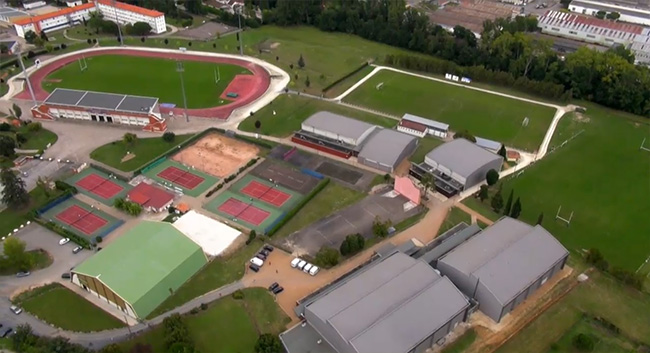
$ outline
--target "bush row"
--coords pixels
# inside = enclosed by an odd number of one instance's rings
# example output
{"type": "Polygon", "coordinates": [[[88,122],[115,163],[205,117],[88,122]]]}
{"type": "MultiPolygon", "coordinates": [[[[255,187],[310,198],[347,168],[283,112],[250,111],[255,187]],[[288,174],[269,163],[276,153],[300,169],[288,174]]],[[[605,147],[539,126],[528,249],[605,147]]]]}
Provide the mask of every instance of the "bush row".
{"type": "Polygon", "coordinates": [[[70,238],[74,242],[79,245],[87,249],[92,249],[92,244],[88,240],[83,237],[76,234],[68,230],[63,228],[59,225],[53,222],[49,222],[38,217],[34,220],[40,224],[52,231],[60,235],[65,238],[70,238]]]}
{"type": "Polygon", "coordinates": [[[244,166],[240,167],[238,171],[235,173],[225,178],[222,183],[220,183],[217,185],[207,193],[205,197],[207,198],[211,196],[216,192],[222,188],[228,183],[233,180],[240,174],[253,165],[259,160],[259,157],[257,157],[252,159],[244,166]]]}
{"type": "Polygon", "coordinates": [[[108,175],[112,175],[116,177],[117,179],[125,182],[129,182],[130,178],[128,176],[117,173],[106,168],[102,166],[92,163],[90,163],[90,167],[91,167],[100,171],[108,175]]]}
{"type": "Polygon", "coordinates": [[[301,209],[322,190],[329,184],[330,180],[329,178],[325,178],[304,198],[281,219],[268,230],[266,234],[267,236],[271,236],[274,234],[294,216],[301,209]]]}
{"type": "Polygon", "coordinates": [[[77,188],[69,184],[64,181],[59,180],[55,180],[55,188],[64,192],[69,192],[73,194],[73,195],[78,193],[78,192],[77,188]]]}
{"type": "Polygon", "coordinates": [[[365,62],[365,63],[355,69],[342,77],[338,79],[322,89],[323,94],[324,93],[345,80],[362,70],[368,66],[369,66],[369,62],[365,62]]]}

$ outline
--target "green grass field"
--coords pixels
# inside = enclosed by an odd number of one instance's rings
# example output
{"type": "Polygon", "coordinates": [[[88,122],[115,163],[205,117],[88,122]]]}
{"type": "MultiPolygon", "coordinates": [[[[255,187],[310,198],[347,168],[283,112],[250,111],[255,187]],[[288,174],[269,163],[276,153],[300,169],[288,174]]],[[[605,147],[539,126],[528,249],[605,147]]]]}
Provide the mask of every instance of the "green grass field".
{"type": "Polygon", "coordinates": [[[454,227],[456,225],[462,222],[464,222],[469,225],[471,225],[471,216],[457,207],[452,207],[449,211],[438,232],[438,236],[439,235],[454,227]]]}
{"type": "Polygon", "coordinates": [[[242,131],[257,132],[266,135],[281,137],[285,137],[290,135],[295,131],[300,130],[301,123],[313,114],[320,111],[327,111],[374,124],[386,127],[392,127],[396,125],[398,121],[392,119],[361,111],[325,101],[293,95],[281,95],[270,104],[242,122],[239,126],[242,131]],[[255,128],[255,122],[259,120],[261,124],[259,131],[255,128]]]}
{"type": "Polygon", "coordinates": [[[30,204],[26,207],[18,210],[14,210],[7,208],[0,212],[0,234],[7,234],[11,232],[22,224],[25,224],[30,218],[28,214],[32,209],[41,207],[45,205],[47,201],[61,194],[61,192],[57,190],[51,191],[49,197],[45,193],[42,188],[38,187],[29,192],[30,198],[30,204]]]}
{"type": "Polygon", "coordinates": [[[572,345],[572,339],[578,334],[585,334],[592,337],[595,342],[594,349],[590,352],[595,353],[628,353],[633,351],[635,345],[628,341],[624,337],[615,334],[604,328],[591,318],[586,317],[582,317],[554,346],[549,349],[548,353],[565,352],[579,352],[579,350],[572,345]]]}
{"type": "Polygon", "coordinates": [[[186,135],[177,135],[174,141],[170,143],[165,141],[160,137],[144,138],[139,138],[133,145],[129,145],[120,140],[109,143],[99,147],[92,151],[90,155],[92,159],[122,171],[132,171],[137,169],[149,162],[155,159],[175,146],[183,142],[192,136],[191,133],[186,135]],[[136,156],[129,159],[124,159],[128,152],[136,156]]]}
{"type": "MultiPolygon", "coordinates": [[[[650,254],[650,239],[647,235],[650,228],[648,220],[650,187],[650,152],[638,150],[644,137],[650,139],[650,127],[646,119],[631,116],[592,105],[588,105],[587,115],[577,118],[573,114],[562,119],[558,127],[558,135],[551,141],[551,146],[557,146],[577,132],[584,130],[580,135],[530,167],[518,178],[507,178],[503,183],[504,199],[513,188],[516,196],[520,196],[523,210],[520,218],[531,224],[536,223],[539,213],[544,212],[543,226],[563,242],[565,246],[573,251],[592,248],[598,248],[612,265],[635,271],[650,254]],[[568,217],[570,212],[575,212],[569,227],[554,219],[560,205],[564,217],[568,217]]],[[[489,214],[489,199],[483,203],[473,200],[469,205],[483,214],[489,214]]],[[[647,265],[644,271],[650,270],[647,265]]]]}
{"type": "MultiPolygon", "coordinates": [[[[230,296],[224,297],[211,304],[208,309],[197,314],[183,317],[189,329],[191,339],[195,343],[197,351],[204,353],[235,352],[253,352],[258,335],[265,333],[278,334],[283,331],[290,320],[281,310],[267,290],[262,288],[243,289],[244,299],[236,300],[230,296]]],[[[136,343],[148,345],[152,348],[151,352],[165,352],[163,332],[163,326],[159,326],[129,341],[120,344],[125,352],[129,352],[136,343]]]]}
{"type": "Polygon", "coordinates": [[[66,330],[86,332],[98,331],[122,327],[125,325],[119,320],[72,291],[59,284],[53,284],[41,290],[37,289],[34,295],[29,296],[25,299],[18,303],[25,310],[45,321],[51,324],[66,330]]]}
{"type": "Polygon", "coordinates": [[[424,162],[425,156],[432,150],[445,142],[437,138],[431,137],[426,137],[424,138],[420,138],[419,141],[418,146],[416,150],[410,158],[411,161],[415,163],[420,163],[424,162]]]}
{"type": "Polygon", "coordinates": [[[349,88],[369,74],[374,70],[374,66],[367,66],[354,74],[342,81],[337,84],[325,92],[325,97],[330,98],[334,98],[345,92],[349,88]]]}
{"type": "Polygon", "coordinates": [[[453,342],[442,350],[442,353],[462,353],[476,340],[477,336],[475,329],[469,329],[453,342]]]}
{"type": "Polygon", "coordinates": [[[454,131],[468,130],[474,135],[499,141],[507,145],[530,151],[537,150],[555,113],[553,108],[538,105],[425,79],[388,71],[382,71],[371,78],[344,99],[345,101],[401,116],[406,112],[450,124],[450,129],[454,131]],[[522,122],[525,117],[529,118],[529,125],[522,128],[522,122]],[[379,90],[375,89],[377,85],[383,82],[383,87],[379,90]]]}
{"type": "MultiPolygon", "coordinates": [[[[87,69],[82,72],[78,62],[73,62],[50,74],[43,82],[43,88],[48,91],[53,91],[56,87],[145,96],[149,96],[159,98],[161,103],[176,103],[179,107],[183,105],[179,74],[176,70],[176,61],[167,59],[112,55],[86,57],[87,69]]],[[[192,61],[185,61],[183,77],[187,99],[188,108],[207,108],[232,102],[218,98],[236,74],[251,74],[248,70],[240,66],[192,61]],[[220,75],[220,81],[215,85],[215,71],[218,67],[220,75]]]]}

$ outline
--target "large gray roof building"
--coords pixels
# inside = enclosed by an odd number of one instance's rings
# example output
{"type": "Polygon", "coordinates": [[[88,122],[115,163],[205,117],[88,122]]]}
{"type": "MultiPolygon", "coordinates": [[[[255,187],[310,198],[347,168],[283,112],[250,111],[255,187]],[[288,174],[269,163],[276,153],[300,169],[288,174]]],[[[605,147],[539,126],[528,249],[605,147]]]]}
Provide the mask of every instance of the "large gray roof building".
{"type": "Polygon", "coordinates": [[[363,164],[386,172],[392,172],[402,161],[413,153],[417,147],[419,142],[418,138],[392,129],[377,128],[377,132],[370,136],[364,144],[358,156],[358,161],[363,164]]]}
{"type": "Polygon", "coordinates": [[[314,114],[304,121],[301,126],[302,130],[337,141],[341,141],[351,146],[360,146],[366,138],[372,133],[376,126],[371,124],[329,112],[322,111],[314,114]]]}
{"type": "Polygon", "coordinates": [[[467,295],[478,301],[480,310],[497,322],[533,293],[550,278],[563,268],[568,257],[568,252],[557,239],[539,225],[534,227],[515,219],[505,217],[466,241],[438,260],[437,266],[441,273],[449,277],[456,286],[467,295]]]}
{"type": "Polygon", "coordinates": [[[339,353],[378,353],[423,352],[444,337],[459,323],[465,320],[470,305],[467,298],[458,290],[448,278],[442,277],[429,265],[400,252],[396,252],[390,256],[374,262],[317,297],[305,306],[304,316],[308,323],[339,353]]]}

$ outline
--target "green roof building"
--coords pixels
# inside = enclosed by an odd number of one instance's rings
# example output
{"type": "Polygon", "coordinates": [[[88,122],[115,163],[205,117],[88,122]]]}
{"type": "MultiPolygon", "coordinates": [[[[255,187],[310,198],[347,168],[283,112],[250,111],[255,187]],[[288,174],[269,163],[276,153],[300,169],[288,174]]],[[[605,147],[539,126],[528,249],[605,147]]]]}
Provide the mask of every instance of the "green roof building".
{"type": "Polygon", "coordinates": [[[200,247],[169,223],[163,222],[143,221],[115,240],[105,248],[72,270],[72,281],[130,316],[137,318],[145,318],[168,297],[207,263],[207,258],[200,247]]]}

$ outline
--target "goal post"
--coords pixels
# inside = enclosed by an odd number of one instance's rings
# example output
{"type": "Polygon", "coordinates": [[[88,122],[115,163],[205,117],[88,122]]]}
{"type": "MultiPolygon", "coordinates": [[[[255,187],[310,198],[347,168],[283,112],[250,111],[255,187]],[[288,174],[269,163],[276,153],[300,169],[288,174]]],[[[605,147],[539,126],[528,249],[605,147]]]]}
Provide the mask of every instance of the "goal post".
{"type": "Polygon", "coordinates": [[[220,81],[220,70],[218,65],[214,70],[214,74],[215,82],[216,86],[220,81]]]}
{"type": "Polygon", "coordinates": [[[560,220],[560,221],[566,224],[567,227],[569,227],[573,217],[574,213],[572,210],[568,218],[565,218],[567,217],[561,215],[561,210],[562,206],[560,205],[556,214],[555,220],[560,220]]]}
{"type": "Polygon", "coordinates": [[[78,59],[79,67],[80,67],[80,71],[83,72],[87,70],[88,66],[86,60],[84,56],[82,56],[82,57],[78,59]]]}

